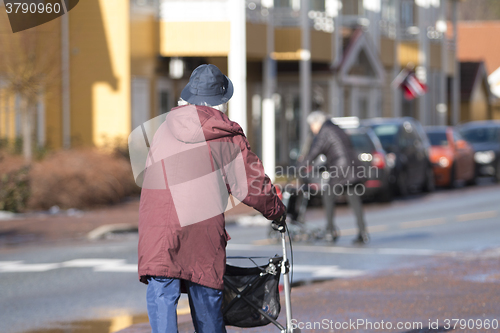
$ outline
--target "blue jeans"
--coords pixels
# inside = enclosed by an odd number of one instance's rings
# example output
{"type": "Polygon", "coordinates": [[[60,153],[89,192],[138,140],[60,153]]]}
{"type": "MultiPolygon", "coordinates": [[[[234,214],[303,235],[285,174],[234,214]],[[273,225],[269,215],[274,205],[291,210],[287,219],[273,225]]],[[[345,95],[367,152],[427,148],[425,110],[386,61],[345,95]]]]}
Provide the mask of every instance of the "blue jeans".
{"type": "MultiPolygon", "coordinates": [[[[153,277],[148,279],[147,298],[147,305],[150,324],[152,328],[152,333],[171,333],[178,332],[176,311],[179,298],[181,294],[181,280],[179,279],[160,277],[153,277]]],[[[187,288],[191,314],[196,333],[225,333],[226,331],[221,309],[223,293],[222,291],[203,286],[189,281],[185,281],[187,288]]]]}

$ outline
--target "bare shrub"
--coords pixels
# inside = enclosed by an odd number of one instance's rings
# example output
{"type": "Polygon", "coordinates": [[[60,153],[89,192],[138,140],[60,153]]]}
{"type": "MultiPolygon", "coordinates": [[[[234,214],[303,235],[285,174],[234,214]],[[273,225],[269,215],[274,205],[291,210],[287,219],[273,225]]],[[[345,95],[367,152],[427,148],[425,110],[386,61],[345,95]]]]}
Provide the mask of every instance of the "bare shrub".
{"type": "MultiPolygon", "coordinates": [[[[61,151],[50,153],[43,159],[32,163],[29,173],[29,199],[27,203],[28,210],[45,210],[56,205],[63,209],[70,208],[82,209],[116,203],[125,197],[138,194],[141,190],[135,185],[129,161],[118,154],[101,152],[95,149],[82,149],[78,150],[61,151]]],[[[0,151],[0,177],[17,172],[23,168],[24,161],[21,156],[17,156],[0,151]]]]}
{"type": "Polygon", "coordinates": [[[139,192],[139,188],[135,185],[129,161],[116,155],[90,150],[72,150],[53,153],[43,160],[33,165],[31,173],[32,192],[28,207],[32,209],[47,209],[57,204],[60,208],[85,208],[119,202],[123,198],[139,192]]]}

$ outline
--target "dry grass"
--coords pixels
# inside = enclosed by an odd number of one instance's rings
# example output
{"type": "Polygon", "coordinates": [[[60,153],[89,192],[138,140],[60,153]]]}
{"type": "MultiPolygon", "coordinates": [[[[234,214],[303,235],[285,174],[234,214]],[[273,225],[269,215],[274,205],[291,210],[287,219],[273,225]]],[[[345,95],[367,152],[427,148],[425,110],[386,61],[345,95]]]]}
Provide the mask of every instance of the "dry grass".
{"type": "MultiPolygon", "coordinates": [[[[122,157],[89,149],[81,150],[60,151],[51,153],[42,160],[33,163],[29,174],[31,191],[28,206],[28,210],[44,210],[56,205],[62,208],[75,208],[82,209],[116,203],[126,197],[139,193],[139,188],[135,185],[129,161],[122,157]]],[[[22,159],[17,156],[3,154],[4,158],[0,162],[0,175],[16,169],[23,165],[22,159]]]]}

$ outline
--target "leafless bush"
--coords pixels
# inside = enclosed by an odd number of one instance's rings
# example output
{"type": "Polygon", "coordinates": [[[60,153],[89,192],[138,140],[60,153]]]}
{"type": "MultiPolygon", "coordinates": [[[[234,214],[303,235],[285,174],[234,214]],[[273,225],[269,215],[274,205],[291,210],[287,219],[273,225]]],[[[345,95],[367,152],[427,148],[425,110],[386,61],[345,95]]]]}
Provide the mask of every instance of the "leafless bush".
{"type": "MultiPolygon", "coordinates": [[[[119,155],[101,152],[94,149],[79,150],[61,151],[50,153],[43,160],[33,162],[29,173],[30,185],[30,194],[27,206],[29,210],[44,210],[56,205],[62,208],[76,208],[81,209],[116,203],[128,196],[139,194],[139,188],[135,185],[129,161],[119,155]]],[[[0,164],[0,175],[23,167],[22,159],[18,156],[4,154],[0,164]]]]}

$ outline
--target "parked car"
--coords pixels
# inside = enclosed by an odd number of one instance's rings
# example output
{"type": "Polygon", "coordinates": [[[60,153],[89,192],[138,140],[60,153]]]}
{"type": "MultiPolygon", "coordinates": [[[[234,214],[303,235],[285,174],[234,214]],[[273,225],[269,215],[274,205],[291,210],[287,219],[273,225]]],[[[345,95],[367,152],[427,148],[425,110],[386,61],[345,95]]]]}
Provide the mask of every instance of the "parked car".
{"type": "Polygon", "coordinates": [[[475,151],[474,157],[476,168],[476,175],[493,177],[498,182],[500,182],[500,121],[478,121],[465,124],[460,127],[460,132],[465,139],[470,143],[475,151]]]}
{"type": "Polygon", "coordinates": [[[428,192],[433,191],[435,187],[434,174],[432,165],[430,161],[430,144],[427,136],[421,124],[416,120],[410,117],[404,117],[400,118],[376,118],[364,120],[360,124],[372,128],[379,139],[384,149],[387,153],[388,162],[392,165],[391,174],[389,180],[393,189],[403,196],[411,192],[422,190],[428,192]]]}
{"type": "Polygon", "coordinates": [[[430,152],[430,159],[433,165],[436,185],[448,187],[454,187],[457,180],[466,182],[466,184],[473,184],[475,180],[474,150],[470,144],[466,142],[460,134],[455,128],[447,126],[430,126],[425,129],[431,145],[430,152]]]}
{"type": "MultiPolygon", "coordinates": [[[[365,192],[362,198],[375,198],[380,201],[387,202],[392,200],[393,196],[393,191],[389,182],[391,170],[386,154],[378,138],[370,127],[360,127],[360,123],[358,117],[341,117],[339,118],[333,118],[332,121],[344,130],[349,137],[354,150],[361,165],[365,169],[361,170],[355,170],[355,172],[364,172],[366,179],[364,184],[365,188],[365,192]]],[[[312,173],[314,175],[308,179],[313,190],[328,184],[328,172],[325,166],[326,158],[324,155],[320,155],[313,163],[317,171],[312,173]]]]}
{"type": "Polygon", "coordinates": [[[375,134],[372,129],[365,127],[344,129],[349,138],[361,164],[364,168],[366,176],[365,189],[365,197],[374,198],[380,201],[387,202],[391,201],[393,197],[393,192],[389,180],[391,169],[388,164],[386,154],[378,138],[375,134]]]}

